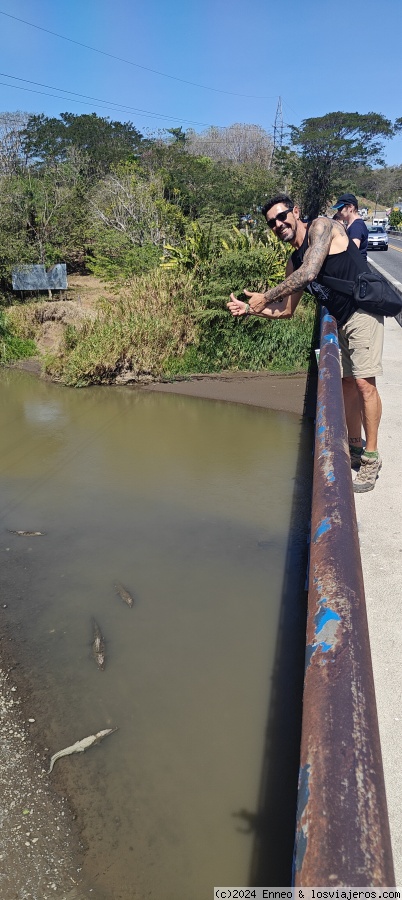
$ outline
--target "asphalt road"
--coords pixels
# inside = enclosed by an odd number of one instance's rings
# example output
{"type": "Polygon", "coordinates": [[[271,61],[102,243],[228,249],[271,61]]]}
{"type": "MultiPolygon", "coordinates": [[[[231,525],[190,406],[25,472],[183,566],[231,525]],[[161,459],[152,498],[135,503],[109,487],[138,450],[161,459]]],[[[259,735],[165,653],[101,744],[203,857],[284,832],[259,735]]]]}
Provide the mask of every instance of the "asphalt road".
{"type": "Polygon", "coordinates": [[[402,235],[389,234],[389,251],[375,250],[370,249],[368,255],[368,259],[374,262],[395,279],[402,283],[402,235]]]}

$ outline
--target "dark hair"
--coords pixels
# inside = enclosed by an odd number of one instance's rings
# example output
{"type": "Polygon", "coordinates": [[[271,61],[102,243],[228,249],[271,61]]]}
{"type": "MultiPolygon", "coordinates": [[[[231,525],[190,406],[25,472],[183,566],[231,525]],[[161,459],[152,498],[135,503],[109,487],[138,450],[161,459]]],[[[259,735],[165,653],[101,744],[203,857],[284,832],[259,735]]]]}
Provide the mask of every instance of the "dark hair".
{"type": "Polygon", "coordinates": [[[262,208],[261,213],[266,217],[268,210],[275,205],[279,203],[283,203],[285,205],[289,208],[293,208],[295,205],[293,201],[287,194],[283,193],[279,193],[267,201],[262,208]]]}

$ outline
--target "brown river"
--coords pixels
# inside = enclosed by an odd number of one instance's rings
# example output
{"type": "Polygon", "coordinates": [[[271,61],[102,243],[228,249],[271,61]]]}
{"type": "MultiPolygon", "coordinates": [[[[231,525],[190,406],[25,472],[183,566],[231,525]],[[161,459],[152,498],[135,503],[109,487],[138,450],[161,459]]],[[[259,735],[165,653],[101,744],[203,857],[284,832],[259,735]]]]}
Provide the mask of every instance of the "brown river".
{"type": "Polygon", "coordinates": [[[86,752],[59,759],[50,777],[56,790],[68,796],[83,843],[83,871],[93,889],[87,896],[107,900],[212,900],[214,885],[289,885],[294,823],[304,643],[304,593],[311,465],[310,427],[298,414],[125,387],[74,390],[41,381],[22,371],[0,370],[0,549],[1,623],[12,635],[20,669],[30,685],[31,736],[46,757],[86,736],[111,728],[119,729],[86,752]],[[106,668],[98,669],[92,650],[94,618],[105,643],[106,668]],[[116,592],[120,582],[134,600],[132,608],[116,592]]]}

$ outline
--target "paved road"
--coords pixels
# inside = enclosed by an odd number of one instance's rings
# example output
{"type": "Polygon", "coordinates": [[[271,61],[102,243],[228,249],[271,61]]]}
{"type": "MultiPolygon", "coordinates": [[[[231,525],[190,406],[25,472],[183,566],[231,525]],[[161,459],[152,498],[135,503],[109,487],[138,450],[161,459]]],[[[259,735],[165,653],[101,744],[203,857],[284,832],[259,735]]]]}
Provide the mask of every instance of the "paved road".
{"type": "Polygon", "coordinates": [[[368,256],[370,262],[381,267],[386,272],[394,278],[402,283],[402,236],[389,234],[389,248],[387,252],[376,250],[370,250],[368,256]]]}

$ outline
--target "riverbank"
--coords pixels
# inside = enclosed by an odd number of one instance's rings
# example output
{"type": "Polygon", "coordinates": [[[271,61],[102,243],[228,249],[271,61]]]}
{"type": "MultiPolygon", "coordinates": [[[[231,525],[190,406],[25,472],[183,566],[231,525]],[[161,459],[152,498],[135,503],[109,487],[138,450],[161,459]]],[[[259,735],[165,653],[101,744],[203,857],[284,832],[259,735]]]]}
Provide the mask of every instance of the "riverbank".
{"type": "Polygon", "coordinates": [[[308,415],[314,415],[314,411],[310,396],[313,391],[313,382],[315,374],[310,381],[306,373],[291,375],[275,375],[266,373],[238,372],[224,372],[218,375],[206,375],[192,376],[188,380],[171,383],[150,383],[142,387],[143,390],[171,393],[220,401],[239,403],[275,410],[282,410],[300,415],[304,412],[308,415]]]}
{"type": "Polygon", "coordinates": [[[78,886],[80,879],[80,848],[74,820],[66,799],[55,791],[46,775],[45,758],[36,748],[30,733],[35,727],[35,720],[30,713],[28,696],[21,681],[15,676],[11,642],[3,628],[0,643],[0,900],[19,898],[26,900],[46,900],[56,897],[60,900],[83,900],[84,896],[78,886]]]}
{"type": "MultiPolygon", "coordinates": [[[[305,414],[313,417],[315,413],[315,399],[316,371],[314,367],[311,375],[305,372],[294,374],[282,375],[265,372],[241,372],[225,371],[218,374],[205,374],[194,375],[168,382],[151,381],[126,385],[128,389],[170,393],[220,401],[238,403],[275,410],[280,410],[301,415],[305,414]]],[[[11,367],[20,369],[38,377],[42,374],[39,358],[17,360],[11,367]]]]}

